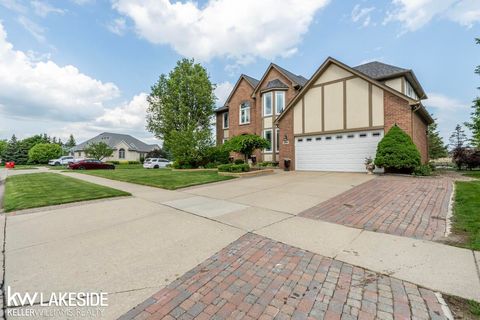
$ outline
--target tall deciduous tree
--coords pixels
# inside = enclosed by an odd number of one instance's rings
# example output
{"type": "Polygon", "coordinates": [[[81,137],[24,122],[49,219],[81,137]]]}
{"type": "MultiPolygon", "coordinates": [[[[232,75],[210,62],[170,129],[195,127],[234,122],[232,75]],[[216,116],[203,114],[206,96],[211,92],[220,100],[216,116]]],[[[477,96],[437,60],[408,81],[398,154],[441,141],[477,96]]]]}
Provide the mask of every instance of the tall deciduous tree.
{"type": "Polygon", "coordinates": [[[113,155],[114,150],[108,146],[105,142],[98,142],[96,143],[91,143],[85,147],[84,151],[87,156],[99,160],[101,160],[105,158],[110,157],[113,155]]]}
{"type": "Polygon", "coordinates": [[[205,69],[193,60],[181,59],[168,75],[162,74],[157,83],[152,86],[150,94],[148,98],[149,106],[147,110],[147,128],[158,138],[164,140],[164,148],[170,151],[174,159],[179,162],[188,163],[195,166],[201,161],[202,155],[206,148],[212,144],[210,120],[214,113],[215,97],[213,92],[214,88],[205,69]]]}
{"type": "Polygon", "coordinates": [[[440,158],[445,157],[448,155],[447,149],[443,141],[443,140],[438,131],[436,121],[433,122],[433,123],[428,126],[428,146],[429,158],[432,159],[436,159],[440,158]]]}
{"type": "MultiPolygon", "coordinates": [[[[480,148],[480,97],[477,97],[473,102],[470,122],[465,123],[466,126],[471,130],[472,134],[471,143],[473,147],[480,148]]],[[[476,67],[475,72],[479,75],[480,75],[480,65],[476,67]]],[[[480,44],[480,38],[476,39],[477,44],[480,44]]]]}
{"type": "Polygon", "coordinates": [[[465,147],[465,144],[468,140],[463,128],[460,124],[457,124],[454,131],[453,132],[450,137],[450,146],[452,150],[454,150],[465,147]]]}

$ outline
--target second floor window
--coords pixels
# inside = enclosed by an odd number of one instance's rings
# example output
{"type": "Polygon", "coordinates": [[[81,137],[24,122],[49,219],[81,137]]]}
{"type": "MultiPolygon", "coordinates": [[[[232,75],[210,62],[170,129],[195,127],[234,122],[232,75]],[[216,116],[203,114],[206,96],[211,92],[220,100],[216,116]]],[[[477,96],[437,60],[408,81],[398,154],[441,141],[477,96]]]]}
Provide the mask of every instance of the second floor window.
{"type": "Polygon", "coordinates": [[[250,123],[250,106],[249,102],[244,102],[240,105],[240,109],[239,111],[240,113],[239,118],[240,116],[239,123],[242,124],[246,124],[250,123]]]}
{"type": "Polygon", "coordinates": [[[278,91],[276,92],[275,93],[275,111],[277,115],[281,113],[283,110],[285,106],[285,92],[283,91],[278,91]]]}
{"type": "Polygon", "coordinates": [[[263,94],[263,115],[266,116],[271,116],[272,114],[272,103],[273,105],[272,98],[272,92],[268,92],[263,94]]]}
{"type": "Polygon", "coordinates": [[[223,128],[225,129],[229,128],[229,114],[230,113],[226,112],[224,113],[223,114],[223,128]]]}

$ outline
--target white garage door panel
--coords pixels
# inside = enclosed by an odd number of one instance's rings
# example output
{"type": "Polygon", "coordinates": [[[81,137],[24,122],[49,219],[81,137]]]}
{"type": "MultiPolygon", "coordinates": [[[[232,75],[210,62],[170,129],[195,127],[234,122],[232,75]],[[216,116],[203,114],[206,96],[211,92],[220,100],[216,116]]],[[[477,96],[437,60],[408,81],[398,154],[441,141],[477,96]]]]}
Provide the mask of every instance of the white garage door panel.
{"type": "Polygon", "coordinates": [[[366,157],[375,157],[377,145],[383,136],[383,130],[376,130],[374,131],[365,131],[339,134],[321,135],[297,138],[295,146],[296,158],[296,170],[325,171],[338,171],[361,172],[365,171],[365,167],[364,162],[366,157]],[[353,138],[348,138],[349,135],[353,135],[353,138]],[[331,137],[331,140],[327,140],[326,137],[331,137]],[[362,138],[361,135],[367,135],[362,138]],[[316,138],[322,138],[318,141],[316,138]]]}

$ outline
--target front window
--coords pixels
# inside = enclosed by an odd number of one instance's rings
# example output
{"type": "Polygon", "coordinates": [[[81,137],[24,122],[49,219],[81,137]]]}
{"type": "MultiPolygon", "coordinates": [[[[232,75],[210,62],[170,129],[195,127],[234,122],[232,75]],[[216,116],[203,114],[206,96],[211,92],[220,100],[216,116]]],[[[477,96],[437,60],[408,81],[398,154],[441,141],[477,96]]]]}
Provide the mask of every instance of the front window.
{"type": "Polygon", "coordinates": [[[266,129],[268,130],[264,130],[264,137],[269,143],[270,144],[268,148],[264,149],[265,152],[271,152],[272,150],[272,129],[266,129]]]}
{"type": "Polygon", "coordinates": [[[249,102],[245,102],[240,105],[240,124],[246,124],[250,123],[250,106],[249,102]]]}
{"type": "Polygon", "coordinates": [[[229,113],[227,112],[226,111],[223,115],[223,128],[225,129],[229,128],[229,113]]]}
{"type": "Polygon", "coordinates": [[[268,92],[263,94],[263,115],[266,116],[271,116],[272,114],[272,92],[268,92]]]}
{"type": "Polygon", "coordinates": [[[276,114],[280,114],[283,110],[285,106],[285,92],[281,91],[277,91],[275,94],[275,106],[276,114]]]}
{"type": "Polygon", "coordinates": [[[406,85],[406,90],[405,94],[409,97],[413,99],[418,100],[418,97],[415,92],[413,88],[410,83],[411,82],[405,81],[406,85]]]}
{"type": "Polygon", "coordinates": [[[119,157],[120,159],[124,159],[125,157],[125,149],[121,148],[120,150],[119,148],[119,157]]]}

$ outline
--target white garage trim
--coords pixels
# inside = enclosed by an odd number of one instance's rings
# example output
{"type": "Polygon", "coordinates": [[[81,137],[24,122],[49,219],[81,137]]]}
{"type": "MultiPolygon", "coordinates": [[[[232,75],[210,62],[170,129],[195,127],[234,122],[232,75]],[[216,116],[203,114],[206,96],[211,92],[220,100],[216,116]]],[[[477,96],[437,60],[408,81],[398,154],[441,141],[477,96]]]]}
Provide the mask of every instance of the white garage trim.
{"type": "Polygon", "coordinates": [[[365,158],[369,157],[374,158],[376,153],[377,144],[383,138],[384,130],[369,130],[367,131],[349,132],[319,135],[297,137],[295,144],[295,152],[296,170],[315,171],[334,171],[365,172],[365,158]]]}

